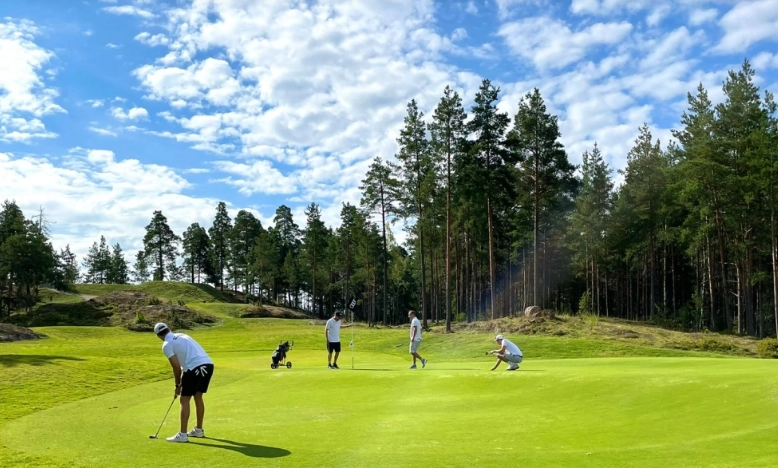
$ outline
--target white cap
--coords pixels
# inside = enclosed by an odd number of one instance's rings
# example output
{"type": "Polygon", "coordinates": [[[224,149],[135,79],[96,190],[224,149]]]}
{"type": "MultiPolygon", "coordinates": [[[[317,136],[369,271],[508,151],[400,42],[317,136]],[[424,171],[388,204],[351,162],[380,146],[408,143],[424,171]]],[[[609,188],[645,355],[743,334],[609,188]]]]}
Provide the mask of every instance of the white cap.
{"type": "Polygon", "coordinates": [[[155,334],[159,334],[162,331],[168,329],[168,326],[164,323],[160,323],[162,322],[158,323],[154,326],[154,330],[155,334]]]}
{"type": "Polygon", "coordinates": [[[502,334],[498,334],[495,338],[495,340],[493,341],[503,340],[504,338],[502,334]]]}

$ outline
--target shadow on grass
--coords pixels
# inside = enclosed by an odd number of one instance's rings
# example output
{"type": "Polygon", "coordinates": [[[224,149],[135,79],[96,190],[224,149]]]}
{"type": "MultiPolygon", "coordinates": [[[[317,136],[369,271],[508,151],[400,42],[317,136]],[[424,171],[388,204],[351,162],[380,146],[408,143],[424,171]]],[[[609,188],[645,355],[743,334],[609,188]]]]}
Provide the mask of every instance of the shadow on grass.
{"type": "Polygon", "coordinates": [[[84,359],[74,357],[50,355],[34,355],[12,354],[7,355],[0,355],[0,366],[7,367],[13,367],[21,365],[26,365],[39,366],[55,364],[55,361],[84,361],[84,359]]]}
{"type": "Polygon", "coordinates": [[[292,453],[287,450],[279,448],[231,441],[230,440],[206,437],[203,441],[214,441],[222,443],[226,445],[195,442],[192,438],[189,443],[193,442],[196,445],[207,447],[223,449],[237,452],[249,457],[256,458],[278,458],[287,456],[292,453]]]}
{"type": "Polygon", "coordinates": [[[348,369],[346,370],[361,371],[394,371],[395,369],[374,368],[355,368],[353,369],[348,369]]]}

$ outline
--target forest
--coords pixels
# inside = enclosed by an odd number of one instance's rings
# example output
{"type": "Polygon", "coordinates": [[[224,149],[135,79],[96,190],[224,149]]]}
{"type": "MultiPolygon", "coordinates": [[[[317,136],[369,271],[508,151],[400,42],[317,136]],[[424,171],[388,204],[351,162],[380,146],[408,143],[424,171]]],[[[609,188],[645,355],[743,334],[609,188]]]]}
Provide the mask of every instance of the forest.
{"type": "Polygon", "coordinates": [[[101,237],[79,263],[69,246],[55,250],[44,211],[27,219],[15,202],[7,199],[0,210],[0,320],[17,309],[34,307],[42,284],[66,290],[69,284],[184,281],[244,292],[246,300],[278,302],[324,318],[354,301],[355,318],[373,324],[401,324],[410,308],[418,311],[424,323],[473,321],[520,315],[533,304],[559,313],[588,314],[648,322],[681,330],[723,332],[761,337],[778,333],[778,245],[776,226],[778,119],[773,94],[761,90],[749,60],[723,80],[723,101],[714,104],[702,84],[692,91],[671,142],[656,141],[648,125],[641,126],[616,186],[616,176],[596,143],[582,155],[582,165],[573,165],[563,144],[557,117],[549,112],[538,88],[522,97],[513,116],[499,111],[500,87],[485,79],[468,110],[458,92],[447,86],[431,115],[425,115],[411,99],[393,158],[376,157],[362,181],[360,205],[342,204],[339,227],[326,226],[316,202],[306,207],[304,220],[294,220],[290,207],[278,207],[272,226],[265,226],[250,212],[242,209],[231,219],[224,202],[218,204],[211,227],[194,223],[181,233],[173,233],[161,209],[153,213],[142,242],[144,246],[128,264],[121,247],[101,237]],[[391,232],[402,226],[407,240],[398,244],[391,232]]]}

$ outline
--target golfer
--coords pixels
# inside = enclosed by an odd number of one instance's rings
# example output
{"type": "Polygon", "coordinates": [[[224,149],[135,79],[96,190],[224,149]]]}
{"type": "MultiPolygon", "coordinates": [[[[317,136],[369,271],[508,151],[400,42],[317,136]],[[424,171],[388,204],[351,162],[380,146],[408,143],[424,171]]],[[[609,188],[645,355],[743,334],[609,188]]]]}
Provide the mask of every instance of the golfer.
{"type": "Polygon", "coordinates": [[[418,354],[418,349],[422,339],[422,328],[420,322],[416,316],[416,312],[412,310],[407,314],[411,321],[410,332],[410,343],[409,352],[413,357],[413,363],[408,369],[417,369],[416,361],[420,359],[423,369],[428,361],[418,354]]]}
{"type": "Polygon", "coordinates": [[[491,371],[495,370],[501,362],[505,362],[509,364],[506,370],[511,371],[519,370],[519,365],[523,360],[523,354],[517,345],[505,338],[502,334],[498,334],[494,341],[501,347],[498,349],[490,351],[490,354],[496,354],[498,359],[491,371]]]}
{"type": "Polygon", "coordinates": [[[342,312],[337,312],[326,322],[325,329],[325,336],[327,345],[328,357],[328,369],[339,369],[337,362],[341,349],[340,337],[341,319],[345,314],[342,312]],[[334,361],[332,357],[334,351],[334,361]]]}
{"type": "Polygon", "coordinates": [[[180,396],[180,432],[173,436],[165,439],[169,442],[187,443],[190,437],[204,438],[203,421],[205,410],[203,399],[203,394],[207,392],[214,369],[213,363],[208,355],[198,343],[188,335],[181,333],[173,333],[165,323],[157,323],[153,330],[163,342],[162,351],[169,361],[173,370],[175,381],[175,396],[180,396]],[[190,401],[193,396],[195,401],[197,423],[195,427],[187,433],[188,422],[190,415],[190,401]]]}

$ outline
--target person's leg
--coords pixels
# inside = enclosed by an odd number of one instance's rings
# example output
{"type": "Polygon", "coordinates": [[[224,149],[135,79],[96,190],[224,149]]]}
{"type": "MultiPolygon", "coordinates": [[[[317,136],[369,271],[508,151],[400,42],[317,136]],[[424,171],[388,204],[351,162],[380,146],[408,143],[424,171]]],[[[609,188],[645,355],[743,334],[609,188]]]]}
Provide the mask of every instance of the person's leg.
{"type": "Polygon", "coordinates": [[[333,364],[336,365],[337,365],[338,358],[340,353],[339,351],[335,351],[334,355],[333,364]]]}
{"type": "Polygon", "coordinates": [[[203,428],[203,422],[205,411],[205,407],[203,399],[203,395],[200,391],[194,395],[195,404],[196,408],[196,413],[197,423],[195,427],[201,429],[203,428]]]}
{"type": "Polygon", "coordinates": [[[333,354],[331,349],[328,343],[328,366],[331,365],[332,359],[332,354],[333,354]]]}
{"type": "Polygon", "coordinates": [[[181,411],[180,412],[180,432],[186,434],[187,432],[188,422],[190,415],[190,403],[191,397],[182,395],[180,398],[181,411]]]}

